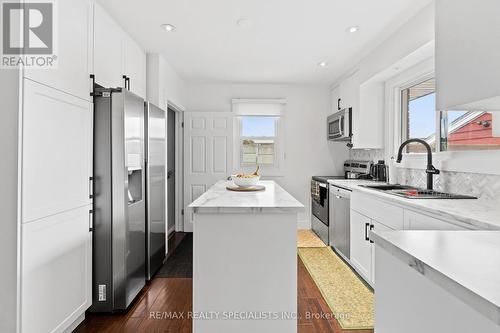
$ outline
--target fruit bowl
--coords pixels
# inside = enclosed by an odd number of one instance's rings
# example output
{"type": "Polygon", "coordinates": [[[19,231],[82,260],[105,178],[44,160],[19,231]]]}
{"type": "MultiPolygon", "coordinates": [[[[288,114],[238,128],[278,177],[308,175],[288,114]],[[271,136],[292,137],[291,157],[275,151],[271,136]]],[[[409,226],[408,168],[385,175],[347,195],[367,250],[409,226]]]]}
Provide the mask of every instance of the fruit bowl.
{"type": "Polygon", "coordinates": [[[260,179],[260,175],[232,175],[231,178],[235,185],[239,186],[240,187],[248,187],[252,186],[257,185],[260,179]]]}

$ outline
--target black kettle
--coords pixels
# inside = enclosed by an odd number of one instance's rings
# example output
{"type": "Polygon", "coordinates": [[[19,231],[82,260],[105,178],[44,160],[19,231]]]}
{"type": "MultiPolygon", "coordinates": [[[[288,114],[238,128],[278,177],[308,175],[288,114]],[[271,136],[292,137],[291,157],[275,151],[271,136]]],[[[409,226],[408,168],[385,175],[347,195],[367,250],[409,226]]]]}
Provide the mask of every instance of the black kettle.
{"type": "Polygon", "coordinates": [[[370,175],[374,180],[379,181],[387,181],[388,172],[388,168],[385,164],[384,160],[379,160],[377,164],[373,164],[370,169],[370,175]]]}

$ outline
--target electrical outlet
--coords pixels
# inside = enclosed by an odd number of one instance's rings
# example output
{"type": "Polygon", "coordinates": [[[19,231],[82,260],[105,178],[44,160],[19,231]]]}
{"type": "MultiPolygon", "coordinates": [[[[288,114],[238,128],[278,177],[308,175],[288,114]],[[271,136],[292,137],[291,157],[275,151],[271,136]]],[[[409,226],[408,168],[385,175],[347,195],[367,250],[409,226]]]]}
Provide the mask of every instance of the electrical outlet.
{"type": "Polygon", "coordinates": [[[98,301],[106,301],[106,285],[99,285],[98,288],[98,301]]]}

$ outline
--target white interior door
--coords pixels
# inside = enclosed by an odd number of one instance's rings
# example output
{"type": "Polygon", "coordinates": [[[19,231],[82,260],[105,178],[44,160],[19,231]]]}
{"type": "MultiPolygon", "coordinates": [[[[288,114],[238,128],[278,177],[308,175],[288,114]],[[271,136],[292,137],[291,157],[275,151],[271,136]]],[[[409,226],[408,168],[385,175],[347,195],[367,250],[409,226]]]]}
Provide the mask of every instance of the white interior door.
{"type": "Polygon", "coordinates": [[[211,186],[220,180],[226,179],[232,172],[233,128],[233,114],[230,112],[184,112],[184,119],[184,231],[189,232],[193,230],[192,220],[193,216],[192,212],[187,207],[191,202],[197,198],[211,186]]]}

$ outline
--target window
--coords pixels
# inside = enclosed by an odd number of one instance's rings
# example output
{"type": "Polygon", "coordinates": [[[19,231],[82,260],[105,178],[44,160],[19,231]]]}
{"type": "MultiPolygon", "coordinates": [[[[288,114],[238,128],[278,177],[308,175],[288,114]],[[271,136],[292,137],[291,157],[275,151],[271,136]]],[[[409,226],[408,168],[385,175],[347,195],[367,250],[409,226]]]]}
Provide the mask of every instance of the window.
{"type": "MultiPolygon", "coordinates": [[[[401,109],[402,113],[401,118],[402,122],[401,127],[402,133],[401,137],[403,141],[412,138],[418,138],[424,140],[429,143],[434,151],[436,150],[435,137],[436,130],[435,87],[435,79],[433,78],[414,85],[401,91],[401,109]]],[[[421,153],[425,151],[425,147],[417,143],[410,143],[406,148],[408,153],[421,153]]]]}
{"type": "Polygon", "coordinates": [[[282,138],[284,131],[284,123],[283,110],[286,102],[281,99],[264,100],[244,99],[235,99],[233,102],[233,111],[235,115],[234,158],[234,165],[237,172],[253,172],[258,165],[261,168],[262,174],[269,176],[281,176],[284,168],[284,141],[282,138]]]}
{"type": "Polygon", "coordinates": [[[500,149],[500,114],[496,112],[470,111],[443,111],[441,114],[441,151],[448,151],[473,150],[479,150],[500,149]]]}
{"type": "MultiPolygon", "coordinates": [[[[455,151],[500,149],[500,112],[472,111],[460,111],[443,111],[439,113],[440,142],[439,151],[455,151]]],[[[419,138],[425,140],[436,152],[436,117],[435,100],[436,96],[435,89],[435,79],[431,78],[406,88],[401,91],[402,112],[401,119],[402,141],[411,138],[419,138]]],[[[425,148],[417,143],[407,145],[407,153],[423,153],[425,148]]]]}
{"type": "Polygon", "coordinates": [[[271,167],[275,165],[276,159],[275,153],[276,149],[275,145],[277,140],[276,136],[278,121],[278,117],[262,116],[242,116],[240,119],[240,146],[241,155],[240,162],[241,166],[258,166],[256,165],[271,167]]]}

